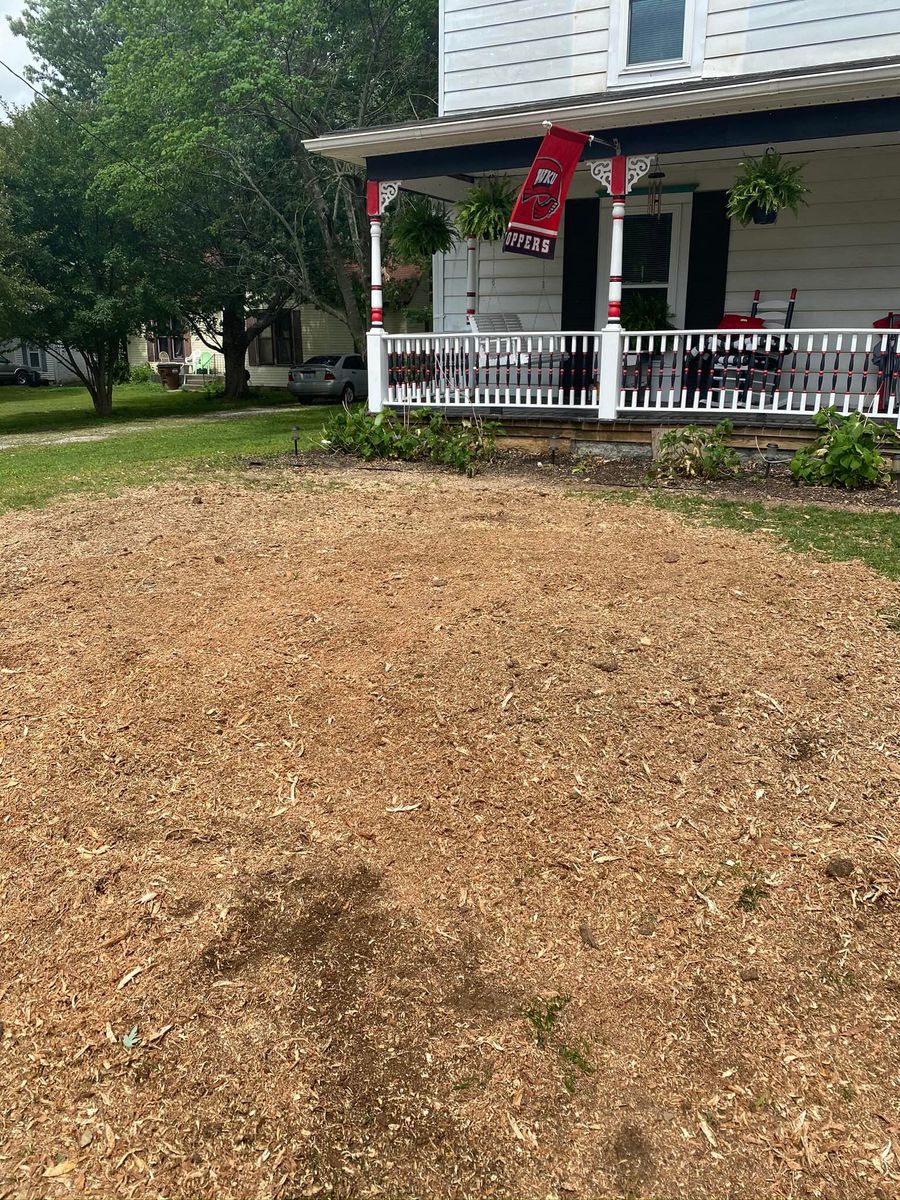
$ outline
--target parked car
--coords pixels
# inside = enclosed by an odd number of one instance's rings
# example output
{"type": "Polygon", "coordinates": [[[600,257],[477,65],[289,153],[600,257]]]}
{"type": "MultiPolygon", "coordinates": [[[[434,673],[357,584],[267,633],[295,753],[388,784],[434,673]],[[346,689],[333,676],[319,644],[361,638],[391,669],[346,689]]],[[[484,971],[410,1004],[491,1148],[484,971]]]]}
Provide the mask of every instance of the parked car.
{"type": "Polygon", "coordinates": [[[366,399],[368,390],[367,369],[361,356],[354,354],[325,354],[311,357],[301,364],[290,368],[287,385],[289,392],[303,399],[324,398],[350,403],[355,399],[366,399]]]}
{"type": "Polygon", "coordinates": [[[0,354],[0,383],[37,386],[41,384],[41,376],[39,370],[12,362],[4,356],[0,354]]]}

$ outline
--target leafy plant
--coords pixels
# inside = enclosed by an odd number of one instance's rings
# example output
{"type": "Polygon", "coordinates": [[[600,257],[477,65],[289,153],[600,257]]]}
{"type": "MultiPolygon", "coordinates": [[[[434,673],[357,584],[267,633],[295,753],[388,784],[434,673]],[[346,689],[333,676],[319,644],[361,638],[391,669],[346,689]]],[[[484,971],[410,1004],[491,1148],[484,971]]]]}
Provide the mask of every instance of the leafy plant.
{"type": "Polygon", "coordinates": [[[790,463],[790,471],[796,482],[809,485],[834,486],[850,489],[889,485],[891,472],[889,461],[882,455],[880,447],[889,444],[900,445],[900,438],[894,430],[886,429],[864,414],[856,412],[843,416],[834,407],[818,411],[814,422],[821,432],[813,446],[797,451],[790,463]]]}
{"type": "Polygon", "coordinates": [[[140,363],[130,367],[128,382],[135,384],[147,384],[158,380],[156,373],[149,363],[140,363]]]}
{"type": "Polygon", "coordinates": [[[623,294],[621,309],[621,324],[623,329],[634,332],[670,330],[674,328],[672,321],[674,317],[665,297],[638,289],[623,294]]]}
{"type": "Polygon", "coordinates": [[[803,182],[802,173],[805,165],[787,162],[779,152],[769,148],[759,159],[749,158],[741,164],[741,171],[729,193],[727,212],[729,216],[745,226],[753,220],[755,214],[775,214],[786,207],[797,214],[808,190],[803,182]]]}
{"type": "Polygon", "coordinates": [[[702,479],[718,479],[736,474],[740,466],[740,461],[736,452],[725,444],[725,438],[731,434],[734,426],[727,418],[711,428],[692,425],[667,431],[661,438],[658,456],[649,473],[652,477],[702,479]]]}
{"type": "Polygon", "coordinates": [[[545,1048],[554,1029],[557,1019],[570,1002],[570,996],[558,995],[545,1000],[540,997],[536,997],[527,1008],[523,1010],[523,1015],[532,1027],[537,1045],[545,1048]]]}
{"type": "Polygon", "coordinates": [[[429,259],[436,254],[450,252],[458,238],[457,229],[443,207],[428,197],[406,197],[402,206],[390,222],[387,234],[395,258],[407,262],[429,259]]]}
{"type": "Polygon", "coordinates": [[[426,460],[449,466],[470,475],[477,473],[478,465],[494,453],[497,423],[475,420],[452,423],[440,412],[431,412],[411,415],[407,420],[388,411],[372,415],[364,409],[346,407],[333,416],[326,427],[322,445],[333,451],[354,454],[368,461],[377,458],[397,459],[405,461],[426,460]]]}
{"type": "Polygon", "coordinates": [[[756,911],[761,901],[769,897],[769,891],[763,878],[758,875],[754,875],[749,882],[745,884],[740,893],[736,902],[738,907],[747,912],[756,911]]]}
{"type": "Polygon", "coordinates": [[[457,211],[456,224],[462,235],[496,242],[503,237],[516,199],[516,188],[505,179],[488,178],[471,188],[465,200],[457,211]]]}

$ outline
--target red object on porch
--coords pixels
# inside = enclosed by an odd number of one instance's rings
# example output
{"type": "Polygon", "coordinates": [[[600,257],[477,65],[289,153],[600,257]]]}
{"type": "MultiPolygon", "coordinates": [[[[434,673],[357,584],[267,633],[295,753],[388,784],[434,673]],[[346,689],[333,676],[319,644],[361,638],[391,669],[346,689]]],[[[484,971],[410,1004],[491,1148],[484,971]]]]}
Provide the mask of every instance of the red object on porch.
{"type": "MultiPolygon", "coordinates": [[[[887,412],[890,397],[897,393],[898,374],[900,374],[900,357],[898,353],[897,338],[887,338],[886,350],[874,352],[873,357],[878,368],[877,411],[881,413],[887,412]]],[[[873,322],[873,329],[900,329],[900,314],[889,312],[886,316],[873,322]]]]}
{"type": "Polygon", "coordinates": [[[729,330],[758,329],[765,328],[765,323],[761,318],[754,316],[749,316],[741,314],[725,313],[717,326],[718,330],[729,330]]]}
{"type": "Polygon", "coordinates": [[[575,170],[590,135],[553,125],[547,132],[516,200],[503,242],[502,251],[546,259],[553,259],[566,196],[575,170]]]}

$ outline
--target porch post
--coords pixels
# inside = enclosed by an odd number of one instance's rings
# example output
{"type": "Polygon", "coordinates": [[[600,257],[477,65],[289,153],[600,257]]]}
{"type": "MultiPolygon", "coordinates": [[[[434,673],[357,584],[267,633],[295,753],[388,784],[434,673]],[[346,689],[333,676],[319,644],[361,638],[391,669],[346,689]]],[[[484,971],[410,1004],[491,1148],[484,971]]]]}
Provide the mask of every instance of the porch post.
{"type": "Polygon", "coordinates": [[[369,181],[367,183],[367,210],[370,226],[370,277],[371,283],[370,326],[367,337],[368,411],[375,413],[382,411],[388,390],[387,349],[384,340],[383,311],[383,283],[381,241],[382,229],[382,215],[385,209],[399,194],[400,181],[369,181]]]}
{"type": "Polygon", "coordinates": [[[649,171],[651,163],[650,156],[616,156],[610,159],[601,159],[590,163],[591,174],[612,198],[611,252],[607,304],[607,321],[600,335],[600,355],[598,416],[600,420],[616,420],[622,374],[621,367],[622,351],[621,318],[624,227],[626,197],[638,179],[649,171]]]}
{"type": "Polygon", "coordinates": [[[470,236],[467,240],[467,270],[466,317],[467,327],[469,324],[469,318],[475,315],[477,303],[477,239],[470,236]]]}

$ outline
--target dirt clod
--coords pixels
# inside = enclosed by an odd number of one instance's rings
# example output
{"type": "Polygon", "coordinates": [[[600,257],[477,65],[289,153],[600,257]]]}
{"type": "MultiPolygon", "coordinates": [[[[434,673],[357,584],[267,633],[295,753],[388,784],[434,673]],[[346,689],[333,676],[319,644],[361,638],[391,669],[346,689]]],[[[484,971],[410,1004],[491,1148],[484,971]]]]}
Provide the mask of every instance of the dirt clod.
{"type": "Polygon", "coordinates": [[[849,877],[853,872],[855,868],[855,864],[851,859],[843,857],[835,857],[829,861],[825,869],[826,875],[833,879],[844,879],[849,877]]]}

